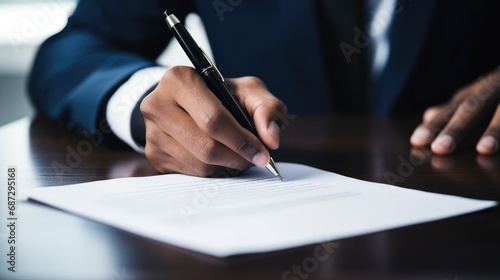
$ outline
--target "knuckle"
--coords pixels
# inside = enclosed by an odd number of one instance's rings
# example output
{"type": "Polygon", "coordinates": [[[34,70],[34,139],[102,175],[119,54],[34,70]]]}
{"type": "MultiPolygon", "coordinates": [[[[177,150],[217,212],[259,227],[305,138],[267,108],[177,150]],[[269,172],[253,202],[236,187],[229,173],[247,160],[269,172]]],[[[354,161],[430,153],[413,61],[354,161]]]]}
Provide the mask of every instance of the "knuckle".
{"type": "Polygon", "coordinates": [[[144,152],[145,157],[152,163],[150,164],[154,164],[153,160],[154,158],[155,152],[154,154],[153,148],[150,147],[152,146],[147,144],[145,147],[144,152]]]}
{"type": "Polygon", "coordinates": [[[213,139],[209,139],[205,141],[201,147],[199,155],[200,155],[199,158],[202,162],[207,163],[212,163],[217,158],[218,152],[218,143],[213,139]]]}
{"type": "Polygon", "coordinates": [[[278,109],[279,112],[283,112],[284,111],[286,107],[282,101],[278,99],[273,97],[274,98],[270,98],[266,103],[269,107],[278,109]]]}
{"type": "Polygon", "coordinates": [[[153,92],[144,98],[140,105],[140,111],[142,115],[146,118],[151,118],[152,114],[155,110],[154,109],[156,102],[154,102],[154,94],[153,96],[154,90],[153,92]]]}
{"type": "Polygon", "coordinates": [[[183,67],[179,66],[173,66],[166,70],[164,74],[163,75],[162,80],[165,80],[170,82],[172,81],[176,81],[183,78],[183,74],[184,72],[183,67]]]}
{"type": "Polygon", "coordinates": [[[474,90],[474,85],[470,85],[468,86],[467,86],[460,88],[452,98],[451,101],[451,103],[455,103],[455,104],[459,103],[464,99],[473,94],[474,90]]]}
{"type": "Polygon", "coordinates": [[[263,85],[263,81],[260,79],[254,76],[249,76],[244,78],[244,83],[248,85],[249,86],[261,86],[263,85]]]}
{"type": "Polygon", "coordinates": [[[460,128],[474,118],[475,118],[479,111],[481,111],[482,106],[478,103],[476,98],[468,97],[458,106],[454,114],[452,120],[454,122],[449,124],[455,128],[460,128]]]}
{"type": "Polygon", "coordinates": [[[479,110],[482,106],[481,106],[483,102],[476,96],[474,95],[470,96],[468,96],[461,105],[460,107],[461,111],[470,112],[474,112],[479,110]]]}
{"type": "Polygon", "coordinates": [[[202,115],[201,120],[200,128],[207,134],[212,136],[217,134],[221,131],[222,127],[222,125],[221,124],[225,117],[222,109],[218,108],[219,109],[212,109],[206,110],[204,114],[202,115]]]}
{"type": "Polygon", "coordinates": [[[263,96],[256,98],[256,103],[257,107],[263,107],[261,108],[271,109],[272,111],[276,111],[277,114],[286,114],[288,113],[288,109],[286,105],[282,101],[271,94],[263,96]]]}
{"type": "Polygon", "coordinates": [[[250,76],[242,78],[241,85],[241,90],[243,93],[247,93],[251,92],[257,88],[260,88],[265,87],[265,86],[262,80],[256,77],[250,76]]]}
{"type": "Polygon", "coordinates": [[[141,113],[143,117],[149,119],[153,119],[159,115],[163,115],[168,116],[168,114],[163,113],[170,111],[165,108],[172,108],[171,98],[169,97],[170,91],[162,89],[158,87],[145,97],[142,101],[139,108],[141,113]]]}
{"type": "Polygon", "coordinates": [[[248,138],[245,138],[240,141],[239,141],[235,147],[235,150],[238,154],[246,156],[244,157],[246,158],[250,158],[251,156],[252,155],[256,153],[256,149],[253,146],[251,142],[248,138]]]}
{"type": "Polygon", "coordinates": [[[424,123],[429,123],[438,118],[443,116],[443,112],[445,112],[446,108],[445,106],[434,106],[426,109],[423,114],[423,119],[424,123]]]}
{"type": "Polygon", "coordinates": [[[170,164],[169,156],[168,155],[158,151],[154,148],[148,145],[146,145],[145,150],[145,156],[151,164],[155,169],[156,170],[161,173],[170,173],[174,171],[168,167],[170,164]]]}
{"type": "Polygon", "coordinates": [[[280,124],[284,123],[287,118],[288,114],[288,109],[284,103],[280,100],[274,97],[272,97],[261,100],[255,109],[256,113],[258,111],[264,112],[267,114],[271,114],[273,120],[280,124]]]}
{"type": "Polygon", "coordinates": [[[449,121],[455,114],[457,110],[458,106],[454,104],[448,104],[450,105],[446,105],[440,115],[441,119],[436,121],[442,122],[443,121],[449,121]]]}
{"type": "Polygon", "coordinates": [[[195,78],[197,74],[196,73],[192,67],[184,66],[173,66],[166,70],[162,78],[163,81],[170,85],[186,85],[190,84],[190,81],[195,78]]]}
{"type": "Polygon", "coordinates": [[[154,147],[158,146],[159,136],[160,138],[159,131],[156,127],[147,125],[146,128],[146,147],[154,147]]]}

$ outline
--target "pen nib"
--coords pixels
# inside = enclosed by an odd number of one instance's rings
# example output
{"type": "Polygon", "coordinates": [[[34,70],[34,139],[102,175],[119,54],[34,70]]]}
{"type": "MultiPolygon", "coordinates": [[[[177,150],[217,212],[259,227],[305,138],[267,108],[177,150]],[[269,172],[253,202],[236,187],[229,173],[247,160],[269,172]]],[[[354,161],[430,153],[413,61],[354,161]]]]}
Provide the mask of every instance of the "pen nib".
{"type": "Polygon", "coordinates": [[[271,173],[277,177],[279,177],[282,182],[283,180],[283,179],[276,164],[272,158],[270,158],[270,160],[267,166],[266,167],[271,173]]]}

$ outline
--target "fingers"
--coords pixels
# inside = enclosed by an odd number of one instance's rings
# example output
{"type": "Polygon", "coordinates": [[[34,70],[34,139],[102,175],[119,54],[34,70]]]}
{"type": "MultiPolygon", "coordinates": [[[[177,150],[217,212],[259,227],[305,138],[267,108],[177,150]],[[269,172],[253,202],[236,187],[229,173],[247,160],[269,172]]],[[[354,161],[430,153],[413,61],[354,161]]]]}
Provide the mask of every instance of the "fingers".
{"type": "Polygon", "coordinates": [[[487,155],[496,153],[499,149],[500,131],[500,105],[498,105],[492,120],[489,125],[485,132],[477,144],[476,149],[479,154],[487,155]]]}
{"type": "MultiPolygon", "coordinates": [[[[216,147],[212,150],[217,150],[217,142],[221,143],[248,161],[258,166],[265,166],[269,161],[269,153],[266,148],[258,138],[239,124],[230,113],[207,87],[203,81],[193,69],[188,75],[193,75],[188,79],[191,81],[190,90],[174,93],[178,106],[183,108],[198,128],[216,142],[205,140],[203,142],[207,145],[204,149],[210,151],[212,147],[216,147]]],[[[194,125],[189,129],[195,129],[194,125]]],[[[208,152],[202,151],[202,155],[208,152]]],[[[179,75],[174,73],[172,75],[179,75]]]]}
{"type": "Polygon", "coordinates": [[[286,105],[270,93],[263,82],[259,79],[254,77],[243,77],[245,78],[231,79],[227,79],[233,92],[246,111],[253,120],[256,129],[262,142],[270,149],[274,150],[279,148],[280,138],[280,133],[285,124],[288,112],[286,105]]]}
{"type": "MultiPolygon", "coordinates": [[[[145,155],[153,166],[161,173],[172,173],[176,172],[191,175],[207,177],[226,168],[230,168],[239,170],[243,170],[249,167],[249,163],[236,155],[232,155],[233,160],[228,156],[223,162],[225,166],[218,164],[217,160],[204,162],[197,157],[183,145],[169,135],[164,132],[152,121],[146,120],[147,134],[148,141],[145,148],[145,155]]],[[[234,153],[226,148],[222,148],[234,153]]],[[[222,151],[221,155],[225,153],[222,151]]],[[[215,154],[218,152],[212,152],[215,154]]]]}
{"type": "Polygon", "coordinates": [[[430,145],[431,149],[435,154],[444,155],[452,153],[469,137],[476,135],[478,129],[483,129],[489,122],[489,126],[476,146],[478,153],[485,154],[489,154],[497,152],[499,148],[500,130],[500,109],[498,109],[500,98],[500,92],[499,88],[500,84],[500,72],[496,71],[461,90],[451,99],[451,102],[443,106],[433,107],[426,110],[423,117],[423,123],[419,125],[412,135],[410,141],[413,146],[420,147],[430,145]]]}
{"type": "MultiPolygon", "coordinates": [[[[211,165],[223,166],[234,169],[245,169],[249,167],[249,162],[223,144],[215,140],[200,129],[187,113],[187,112],[178,107],[173,106],[169,111],[169,116],[176,121],[172,122],[156,122],[157,128],[165,135],[150,135],[151,141],[158,141],[153,139],[169,137],[170,141],[164,139],[165,143],[155,143],[157,146],[169,148],[170,154],[176,158],[189,162],[192,168],[200,173],[206,174],[211,172],[204,170],[198,165],[204,164],[211,165]]],[[[153,126],[153,133],[158,133],[153,126]]]]}
{"type": "Polygon", "coordinates": [[[255,107],[247,109],[253,118],[256,129],[258,131],[260,138],[266,146],[273,150],[278,149],[280,142],[280,134],[284,126],[287,114],[287,107],[279,100],[275,98],[262,98],[256,102],[251,104],[255,107]]]}
{"type": "Polygon", "coordinates": [[[426,110],[423,117],[424,121],[415,130],[410,139],[411,145],[418,147],[423,147],[431,144],[434,139],[439,132],[445,127],[452,117],[455,110],[455,105],[449,104],[451,105],[432,107],[426,110]]]}
{"type": "Polygon", "coordinates": [[[430,107],[423,113],[423,123],[419,125],[411,136],[410,141],[413,146],[422,147],[430,145],[443,128],[447,125],[454,115],[458,107],[475,89],[474,84],[473,86],[467,87],[457,92],[457,94],[453,97],[449,103],[439,106],[430,107]]]}
{"type": "MultiPolygon", "coordinates": [[[[263,85],[253,89],[259,97],[254,100],[250,100],[245,92],[236,96],[247,103],[250,108],[255,108],[251,113],[258,121],[257,130],[267,138],[262,141],[239,124],[230,113],[207,87],[202,79],[193,68],[182,66],[171,68],[167,71],[156,89],[144,99],[141,105],[141,111],[145,119],[146,127],[146,156],[156,169],[162,172],[178,172],[200,176],[207,176],[220,171],[224,168],[243,170],[249,167],[252,163],[259,166],[264,166],[268,164],[270,156],[266,146],[275,147],[279,146],[279,125],[286,116],[286,107],[278,100],[271,95],[263,85]],[[269,112],[279,107],[285,112],[285,117],[269,112]]],[[[235,89],[252,88],[251,83],[246,83],[249,79],[241,79],[233,84],[239,84],[235,89]]]]}
{"type": "Polygon", "coordinates": [[[439,113],[444,109],[443,106],[435,106],[427,109],[424,113],[423,118],[423,122],[425,123],[429,123],[438,116],[439,113]]]}
{"type": "Polygon", "coordinates": [[[462,138],[462,136],[468,132],[473,124],[476,118],[478,109],[470,110],[466,100],[466,103],[462,103],[455,112],[444,128],[441,131],[431,144],[431,150],[436,154],[443,155],[451,153],[454,151],[462,138]]]}
{"type": "MultiPolygon", "coordinates": [[[[437,136],[431,143],[431,149],[435,154],[444,155],[453,153],[460,144],[478,122],[484,112],[485,106],[485,102],[481,102],[476,96],[472,95],[463,100],[454,111],[450,119],[448,121],[446,115],[442,118],[446,120],[446,124],[442,129],[437,136]]],[[[431,129],[436,129],[437,132],[440,128],[438,126],[433,127],[431,125],[431,129]]],[[[438,119],[436,123],[441,123],[438,119]]],[[[432,119],[430,123],[434,122],[432,119]]]]}
{"type": "MultiPolygon", "coordinates": [[[[491,121],[491,112],[495,109],[498,104],[498,98],[494,91],[487,87],[479,86],[482,81],[481,81],[470,87],[470,93],[466,98],[462,100],[453,116],[437,137],[431,144],[431,148],[434,153],[442,155],[453,153],[460,144],[477,128],[483,126],[483,123],[491,121]]],[[[490,138],[487,137],[484,144],[492,144],[490,138]]]]}

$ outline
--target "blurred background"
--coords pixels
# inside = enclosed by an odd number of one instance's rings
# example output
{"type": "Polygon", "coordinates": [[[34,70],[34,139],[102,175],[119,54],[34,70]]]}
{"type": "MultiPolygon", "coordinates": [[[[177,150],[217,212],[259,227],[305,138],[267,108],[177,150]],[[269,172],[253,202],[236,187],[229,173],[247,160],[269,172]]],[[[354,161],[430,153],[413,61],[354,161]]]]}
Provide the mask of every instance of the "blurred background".
{"type": "Polygon", "coordinates": [[[76,4],[76,0],[0,0],[0,126],[7,123],[26,116],[32,115],[34,111],[28,99],[25,85],[28,73],[39,44],[51,35],[62,29],[65,25],[76,4]]]}
{"type": "MultiPolygon", "coordinates": [[[[77,0],[0,0],[0,126],[18,119],[35,114],[34,110],[28,98],[26,87],[27,76],[39,45],[46,39],[59,31],[66,25],[68,16],[72,14],[76,6],[77,0]]],[[[189,61],[176,41],[172,40],[158,60],[159,64],[170,65],[192,65],[189,61]]],[[[208,55],[213,56],[202,23],[197,15],[191,13],[186,20],[185,25],[208,55]]],[[[165,25],[165,32],[169,31],[165,25]]],[[[159,11],[161,17],[163,11],[159,11]]]]}

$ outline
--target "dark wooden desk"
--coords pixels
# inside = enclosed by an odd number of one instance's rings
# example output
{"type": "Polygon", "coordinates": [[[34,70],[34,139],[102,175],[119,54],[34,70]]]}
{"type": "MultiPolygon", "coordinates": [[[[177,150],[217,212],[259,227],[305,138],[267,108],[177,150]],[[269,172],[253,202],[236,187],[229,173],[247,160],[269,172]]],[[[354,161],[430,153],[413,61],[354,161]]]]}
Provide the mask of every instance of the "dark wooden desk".
{"type": "MultiPolygon", "coordinates": [[[[437,279],[500,279],[500,212],[498,207],[464,216],[357,237],[334,241],[338,247],[326,260],[317,262],[317,267],[311,267],[316,244],[273,253],[239,256],[226,259],[217,259],[146,239],[30,201],[22,201],[19,196],[17,208],[19,218],[17,237],[18,244],[16,273],[7,272],[5,265],[5,226],[2,226],[1,244],[2,252],[0,279],[437,279]],[[302,275],[283,276],[287,270],[293,270],[294,266],[310,266],[302,275]]],[[[284,132],[282,145],[274,158],[280,161],[299,162],[352,177],[429,191],[470,197],[500,200],[500,156],[482,157],[467,151],[448,157],[433,156],[427,150],[412,150],[407,140],[419,119],[309,118],[298,117],[292,120],[284,132]]],[[[103,146],[66,133],[40,118],[22,120],[0,128],[0,161],[2,182],[6,182],[7,166],[15,166],[18,170],[18,182],[21,188],[57,185],[128,176],[142,176],[156,174],[143,157],[130,151],[110,150],[103,146]]],[[[6,207],[2,206],[0,215],[5,223],[6,207]]],[[[6,191],[3,187],[2,199],[6,191]]]]}

